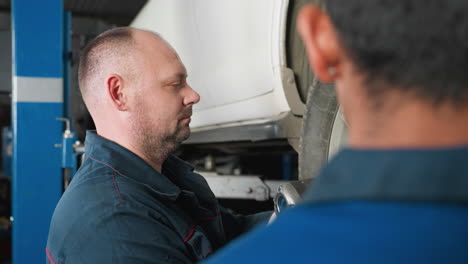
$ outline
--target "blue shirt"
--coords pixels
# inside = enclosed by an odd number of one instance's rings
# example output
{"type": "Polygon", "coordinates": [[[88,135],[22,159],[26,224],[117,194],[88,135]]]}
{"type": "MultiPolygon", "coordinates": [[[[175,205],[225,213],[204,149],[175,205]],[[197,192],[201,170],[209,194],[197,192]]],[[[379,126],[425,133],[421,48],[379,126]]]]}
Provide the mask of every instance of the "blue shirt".
{"type": "Polygon", "coordinates": [[[324,168],[307,193],[303,203],[279,216],[276,222],[269,226],[260,228],[234,242],[226,248],[208,259],[205,263],[315,263],[337,264],[342,263],[400,263],[426,263],[468,263],[468,147],[425,150],[344,150],[324,168]]]}
{"type": "Polygon", "coordinates": [[[236,215],[220,206],[203,177],[193,172],[193,167],[174,156],[169,157],[162,166],[162,174],[155,170],[138,156],[119,145],[99,136],[94,132],[87,132],[86,141],[85,160],[56,207],[51,223],[46,251],[48,263],[193,263],[203,259],[232,239],[269,216],[269,213],[250,216],[236,215]]]}

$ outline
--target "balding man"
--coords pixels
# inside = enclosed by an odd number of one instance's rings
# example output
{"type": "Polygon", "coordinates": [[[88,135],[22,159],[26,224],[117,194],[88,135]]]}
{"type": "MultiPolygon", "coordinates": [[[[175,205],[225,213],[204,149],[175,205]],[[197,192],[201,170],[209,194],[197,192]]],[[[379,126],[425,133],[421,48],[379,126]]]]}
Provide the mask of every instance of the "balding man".
{"type": "Polygon", "coordinates": [[[192,263],[203,259],[227,242],[267,217],[269,213],[246,217],[232,214],[220,206],[205,180],[193,171],[193,167],[171,154],[178,145],[190,135],[189,125],[193,107],[201,98],[187,83],[187,72],[174,49],[158,35],[151,32],[129,28],[116,28],[101,34],[86,47],[81,58],[79,70],[79,81],[83,98],[96,125],[96,131],[88,131],[86,139],[86,159],[62,197],[53,215],[46,252],[48,263],[192,263]]]}

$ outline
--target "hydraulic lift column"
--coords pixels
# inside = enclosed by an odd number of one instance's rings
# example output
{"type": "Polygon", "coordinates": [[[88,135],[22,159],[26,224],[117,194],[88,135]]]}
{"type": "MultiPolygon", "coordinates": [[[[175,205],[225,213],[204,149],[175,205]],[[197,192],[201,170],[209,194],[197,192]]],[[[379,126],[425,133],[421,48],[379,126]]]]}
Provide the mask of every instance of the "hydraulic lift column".
{"type": "Polygon", "coordinates": [[[45,250],[51,215],[62,193],[61,149],[59,144],[62,140],[63,123],[55,119],[63,116],[63,9],[62,0],[12,0],[13,73],[13,91],[12,114],[13,138],[13,176],[12,180],[13,192],[12,200],[13,206],[13,263],[37,263],[46,259],[45,250]]]}

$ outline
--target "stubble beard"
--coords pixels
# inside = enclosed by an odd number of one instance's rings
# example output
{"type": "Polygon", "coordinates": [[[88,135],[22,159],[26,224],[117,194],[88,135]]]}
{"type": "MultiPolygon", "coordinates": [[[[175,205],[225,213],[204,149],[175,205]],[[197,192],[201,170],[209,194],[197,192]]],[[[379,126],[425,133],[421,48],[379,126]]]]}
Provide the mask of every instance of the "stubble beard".
{"type": "Polygon", "coordinates": [[[148,119],[140,118],[136,118],[138,121],[133,124],[135,138],[139,149],[142,150],[144,156],[149,160],[153,162],[162,164],[166,158],[178,148],[184,140],[188,138],[190,134],[190,130],[188,126],[183,126],[179,125],[174,133],[170,134],[158,131],[157,127],[148,122],[144,122],[148,119]]]}

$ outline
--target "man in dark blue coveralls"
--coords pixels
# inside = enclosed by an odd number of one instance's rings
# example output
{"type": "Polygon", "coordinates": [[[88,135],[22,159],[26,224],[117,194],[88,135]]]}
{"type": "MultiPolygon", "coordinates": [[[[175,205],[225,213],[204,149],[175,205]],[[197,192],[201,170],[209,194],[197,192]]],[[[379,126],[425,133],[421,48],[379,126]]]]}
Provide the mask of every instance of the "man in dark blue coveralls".
{"type": "Polygon", "coordinates": [[[468,0],[324,0],[325,10],[311,4],[302,9],[298,21],[298,27],[306,47],[310,63],[316,75],[322,82],[335,82],[337,96],[349,125],[349,146],[335,157],[321,172],[308,191],[302,204],[280,215],[271,226],[259,229],[237,241],[208,259],[207,263],[305,263],[318,264],[357,263],[388,264],[417,263],[468,263],[468,0]]]}
{"type": "Polygon", "coordinates": [[[187,73],[175,50],[159,36],[151,32],[127,28],[116,28],[101,34],[86,47],[80,60],[79,81],[83,98],[96,125],[97,132],[91,131],[87,133],[85,155],[86,159],[65,192],[56,208],[52,219],[46,252],[49,263],[193,263],[203,259],[229,241],[259,222],[269,217],[270,213],[247,216],[236,215],[221,207],[204,179],[193,171],[193,167],[170,154],[180,143],[189,137],[192,106],[200,100],[199,95],[186,83],[187,73]]]}

